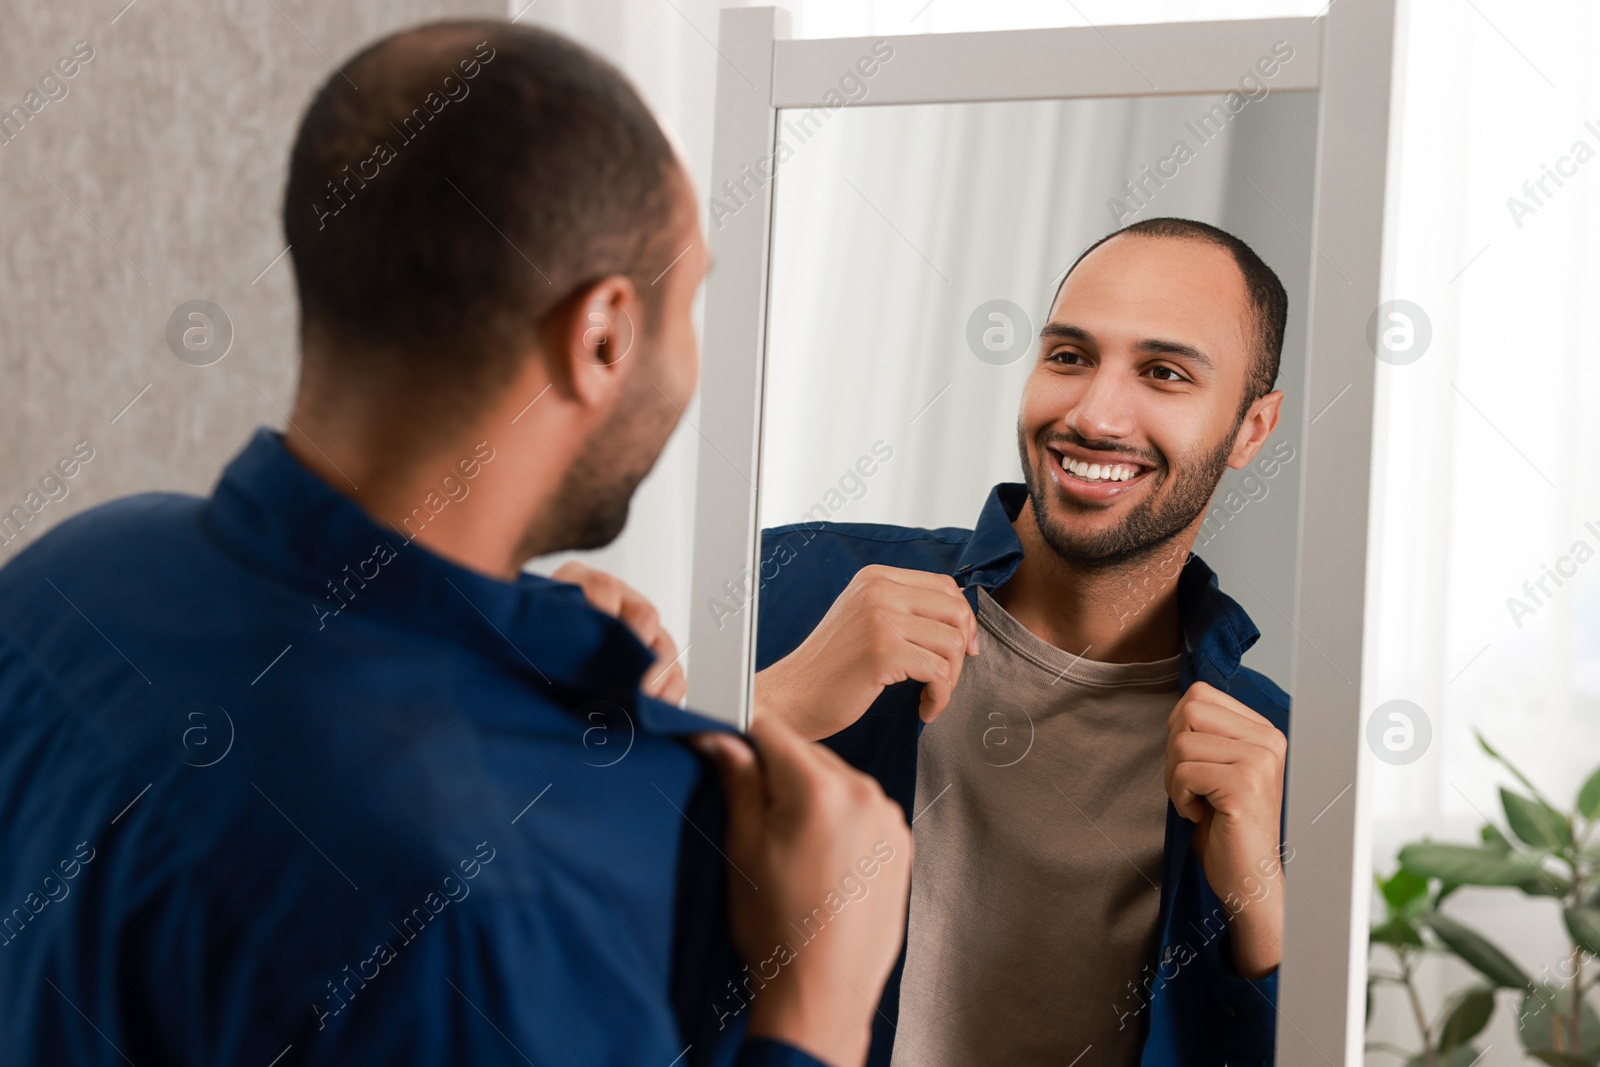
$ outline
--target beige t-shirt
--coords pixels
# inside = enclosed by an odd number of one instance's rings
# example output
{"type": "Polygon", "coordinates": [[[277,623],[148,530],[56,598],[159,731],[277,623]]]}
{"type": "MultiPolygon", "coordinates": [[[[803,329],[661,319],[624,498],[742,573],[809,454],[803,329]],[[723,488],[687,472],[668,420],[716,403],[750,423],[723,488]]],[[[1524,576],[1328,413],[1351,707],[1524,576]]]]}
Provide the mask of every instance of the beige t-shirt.
{"type": "Polygon", "coordinates": [[[979,588],[980,652],[967,660],[948,708],[922,732],[919,744],[908,943],[892,1067],[964,1067],[987,1064],[1093,1067],[1138,1063],[1138,1020],[1120,1021],[1129,988],[1154,953],[1167,800],[1163,780],[1166,720],[1179,698],[1179,657],[1139,665],[1097,662],[1054,647],[1029,632],[979,588]]]}

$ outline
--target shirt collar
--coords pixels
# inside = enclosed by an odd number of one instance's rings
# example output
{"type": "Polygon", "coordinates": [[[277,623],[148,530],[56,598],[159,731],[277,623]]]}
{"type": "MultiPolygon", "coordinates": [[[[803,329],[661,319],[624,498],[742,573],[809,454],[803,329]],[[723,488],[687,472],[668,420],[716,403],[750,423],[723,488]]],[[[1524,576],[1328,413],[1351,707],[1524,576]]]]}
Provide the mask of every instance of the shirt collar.
{"type": "MultiPolygon", "coordinates": [[[[1241,606],[1220,590],[1216,575],[1201,558],[1191,552],[1178,579],[1178,606],[1186,649],[1194,658],[1204,660],[1225,678],[1238,670],[1242,656],[1259,638],[1259,630],[1241,606]]],[[[999,483],[990,491],[970,538],[960,555],[955,576],[964,585],[980,585],[993,590],[1014,576],[1024,553],[1013,524],[1028,496],[1023,483],[999,483]]]]}
{"type": "Polygon", "coordinates": [[[342,619],[324,614],[349,601],[339,612],[399,618],[447,643],[469,646],[528,678],[534,691],[567,708],[601,699],[626,709],[646,729],[669,734],[716,728],[718,723],[638,694],[639,683],[654,657],[625,624],[589,606],[578,586],[525,572],[512,583],[462,567],[373,519],[355,502],[311,472],[285,448],[281,433],[263,425],[226,468],[208,504],[208,521],[217,534],[252,566],[266,570],[304,592],[310,641],[321,627],[337,627],[342,619]]]}

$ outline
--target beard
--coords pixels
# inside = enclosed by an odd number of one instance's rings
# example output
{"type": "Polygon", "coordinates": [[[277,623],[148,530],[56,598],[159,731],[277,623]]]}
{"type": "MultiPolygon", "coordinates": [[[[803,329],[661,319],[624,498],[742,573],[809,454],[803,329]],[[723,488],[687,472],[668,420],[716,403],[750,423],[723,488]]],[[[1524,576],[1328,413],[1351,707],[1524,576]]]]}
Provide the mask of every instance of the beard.
{"type": "Polygon", "coordinates": [[[1044,466],[1050,463],[1052,454],[1045,445],[1057,439],[1092,451],[1096,445],[1071,432],[1041,437],[1038,443],[1039,468],[1030,467],[1027,443],[1019,421],[1018,444],[1027,489],[1037,527],[1044,541],[1064,562],[1087,570],[1113,567],[1156,554],[1203,514],[1228,465],[1235,435],[1232,431],[1211,449],[1197,449],[1174,463],[1156,449],[1140,457],[1155,465],[1151,476],[1157,483],[1116,525],[1103,531],[1088,533],[1056,518],[1047,499],[1052,483],[1044,466]]]}
{"type": "MultiPolygon", "coordinates": [[[[612,543],[625,528],[634,492],[653,467],[681,416],[679,411],[643,372],[648,364],[640,363],[624,388],[609,419],[595,430],[571,466],[565,471],[538,529],[527,531],[520,553],[523,560],[555,552],[598,549],[612,543]]],[[[646,360],[658,353],[645,353],[646,360]]]]}

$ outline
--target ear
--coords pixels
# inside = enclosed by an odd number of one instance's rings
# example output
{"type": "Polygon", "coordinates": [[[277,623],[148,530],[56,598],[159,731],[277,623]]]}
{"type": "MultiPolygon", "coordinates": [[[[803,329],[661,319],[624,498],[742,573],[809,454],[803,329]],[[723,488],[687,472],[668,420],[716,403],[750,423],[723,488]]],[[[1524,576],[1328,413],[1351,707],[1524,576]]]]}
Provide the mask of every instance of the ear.
{"type": "Polygon", "coordinates": [[[609,275],[573,294],[551,321],[545,338],[552,380],[562,384],[570,395],[583,406],[607,407],[620,390],[626,373],[622,366],[634,343],[640,303],[633,281],[621,274],[609,275]]]}
{"type": "Polygon", "coordinates": [[[1280,390],[1275,390],[1253,401],[1239,427],[1228,463],[1231,468],[1242,469],[1255,456],[1278,423],[1283,395],[1280,390]]]}

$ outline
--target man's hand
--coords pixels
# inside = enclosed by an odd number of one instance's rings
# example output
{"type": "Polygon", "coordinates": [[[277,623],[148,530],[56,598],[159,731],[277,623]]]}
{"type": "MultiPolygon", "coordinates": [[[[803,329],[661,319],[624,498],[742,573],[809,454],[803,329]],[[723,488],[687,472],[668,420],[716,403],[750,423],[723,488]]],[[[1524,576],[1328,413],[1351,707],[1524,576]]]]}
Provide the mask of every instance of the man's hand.
{"type": "Polygon", "coordinates": [[[865,1062],[876,1005],[903,941],[912,861],[912,837],[901,810],[870,777],[853,770],[825,746],[809,744],[776,718],[755,721],[749,733],[761,753],[759,762],[747,741],[726,733],[698,735],[695,746],[715,761],[727,792],[730,920],[735,943],[753,978],[748,1034],[785,1041],[836,1067],[855,1067],[865,1062]]]}
{"type": "Polygon", "coordinates": [[[859,570],[814,630],[794,652],[755,675],[754,716],[778,715],[809,741],[831,736],[858,720],[886,686],[909,679],[925,682],[918,713],[923,722],[931,722],[947,705],[967,655],[977,655],[977,622],[956,581],[948,575],[871,564],[859,570]]]}
{"type": "Polygon", "coordinates": [[[646,672],[640,688],[647,695],[668,703],[681,704],[687,692],[686,678],[675,643],[661,624],[657,609],[641,594],[614,576],[574,560],[566,562],[551,575],[553,579],[578,584],[591,606],[624,622],[656,656],[654,663],[646,672]]]}
{"type": "Polygon", "coordinates": [[[1283,733],[1255,711],[1206,683],[1196,682],[1180,700],[1169,717],[1165,769],[1165,785],[1179,815],[1196,823],[1193,840],[1209,884],[1234,914],[1231,925],[1234,970],[1251,979],[1265,976],[1278,966],[1281,956],[1283,918],[1282,869],[1279,861],[1281,804],[1287,742],[1283,733]]]}

